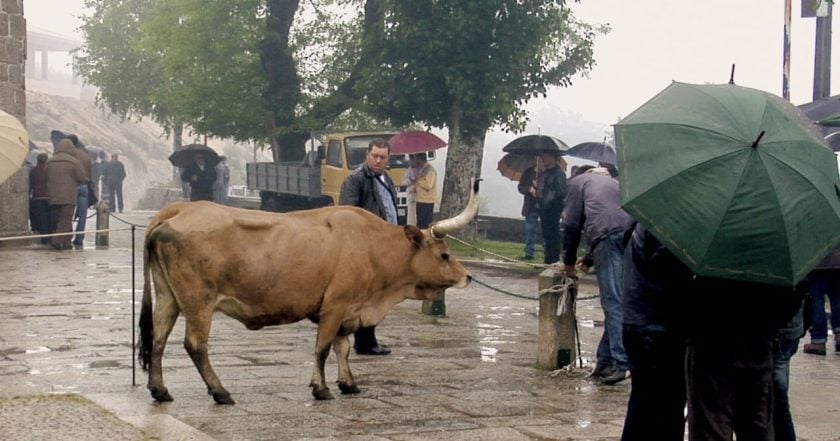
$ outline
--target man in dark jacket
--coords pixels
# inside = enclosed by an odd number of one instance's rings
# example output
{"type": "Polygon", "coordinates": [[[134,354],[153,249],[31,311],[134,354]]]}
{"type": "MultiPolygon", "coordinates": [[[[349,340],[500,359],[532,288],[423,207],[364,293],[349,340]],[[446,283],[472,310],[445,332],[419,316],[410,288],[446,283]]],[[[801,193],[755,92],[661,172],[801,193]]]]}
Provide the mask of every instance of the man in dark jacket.
{"type": "Polygon", "coordinates": [[[204,200],[209,201],[213,201],[213,185],[216,180],[217,175],[214,167],[206,164],[204,155],[201,153],[195,153],[194,162],[184,169],[181,175],[182,181],[189,183],[191,188],[190,195],[190,200],[195,201],[204,200]]]}
{"type": "Polygon", "coordinates": [[[623,242],[624,235],[632,226],[634,219],[621,208],[619,184],[605,168],[593,168],[570,180],[566,197],[564,220],[565,229],[563,261],[566,273],[572,275],[576,273],[577,250],[583,235],[589,244],[597,274],[601,304],[605,318],[604,331],[597,350],[597,363],[592,375],[609,385],[622,381],[628,377],[627,357],[622,341],[622,324],[621,287],[624,249],[623,242]]]}
{"type": "Polygon", "coordinates": [[[537,179],[537,185],[533,193],[537,201],[540,221],[544,244],[544,264],[552,264],[560,260],[561,243],[560,230],[560,220],[563,212],[567,186],[565,173],[558,160],[560,153],[553,151],[543,151],[539,157],[542,169],[537,179]]]}
{"type": "Polygon", "coordinates": [[[687,329],[682,319],[684,315],[682,304],[685,300],[685,291],[693,278],[692,272],[640,224],[636,225],[624,254],[622,307],[623,317],[623,341],[632,375],[632,384],[621,441],[650,440],[682,440],[685,432],[684,409],[686,405],[685,374],[685,358],[687,342],[687,329]]]}
{"type": "Polygon", "coordinates": [[[123,182],[126,177],[126,173],[124,165],[119,159],[118,153],[113,153],[110,160],[107,164],[108,171],[106,175],[107,181],[109,208],[113,211],[118,209],[121,214],[124,208],[123,187],[123,182]]]}
{"type": "Polygon", "coordinates": [[[537,205],[537,201],[535,196],[538,176],[536,167],[530,167],[524,171],[518,184],[518,191],[524,196],[523,205],[521,213],[525,218],[525,244],[523,260],[533,260],[535,251],[537,225],[539,221],[539,217],[537,205]]]}
{"type": "MultiPolygon", "coordinates": [[[[389,162],[390,146],[384,139],[375,139],[370,142],[367,150],[366,161],[358,168],[343,182],[340,193],[339,204],[355,206],[365,209],[392,224],[398,224],[396,190],[393,182],[386,171],[386,167],[389,162]]],[[[387,355],[391,352],[389,348],[378,343],[375,334],[375,326],[359,328],[355,334],[355,342],[354,346],[357,354],[376,355],[387,355]]]]}

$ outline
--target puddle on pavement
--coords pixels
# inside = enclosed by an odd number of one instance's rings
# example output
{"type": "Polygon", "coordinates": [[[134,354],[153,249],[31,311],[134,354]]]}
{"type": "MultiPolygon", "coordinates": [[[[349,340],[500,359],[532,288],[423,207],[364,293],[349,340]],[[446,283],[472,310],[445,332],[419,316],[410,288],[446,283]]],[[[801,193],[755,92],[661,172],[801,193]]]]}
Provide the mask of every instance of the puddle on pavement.
{"type": "Polygon", "coordinates": [[[120,367],[120,363],[115,360],[100,360],[89,363],[89,367],[93,369],[104,368],[115,368],[120,367]]]}
{"type": "Polygon", "coordinates": [[[105,291],[108,294],[131,293],[134,291],[130,288],[111,288],[105,291]]]}
{"type": "Polygon", "coordinates": [[[39,347],[32,349],[26,349],[25,354],[29,355],[31,354],[35,354],[46,353],[51,352],[51,349],[47,347],[43,346],[39,346],[39,347]]]}
{"type": "Polygon", "coordinates": [[[482,362],[496,362],[496,354],[498,353],[498,349],[490,347],[480,347],[481,358],[482,362]]]}

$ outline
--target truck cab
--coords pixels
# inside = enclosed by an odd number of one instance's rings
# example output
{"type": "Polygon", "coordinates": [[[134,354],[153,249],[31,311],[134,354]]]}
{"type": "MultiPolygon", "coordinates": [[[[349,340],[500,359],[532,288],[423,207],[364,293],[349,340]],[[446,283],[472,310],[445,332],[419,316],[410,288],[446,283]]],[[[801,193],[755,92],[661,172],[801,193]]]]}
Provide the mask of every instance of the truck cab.
{"type": "MultiPolygon", "coordinates": [[[[281,212],[320,207],[338,204],[341,186],[349,174],[364,163],[370,141],[377,138],[388,139],[398,132],[378,131],[376,132],[357,132],[325,133],[313,137],[310,147],[303,162],[261,163],[247,163],[247,176],[248,188],[260,192],[260,209],[281,212]]],[[[397,187],[397,203],[398,217],[404,222],[407,208],[407,199],[406,188],[401,183],[410,164],[407,154],[392,154],[389,163],[388,173],[397,187]]]]}

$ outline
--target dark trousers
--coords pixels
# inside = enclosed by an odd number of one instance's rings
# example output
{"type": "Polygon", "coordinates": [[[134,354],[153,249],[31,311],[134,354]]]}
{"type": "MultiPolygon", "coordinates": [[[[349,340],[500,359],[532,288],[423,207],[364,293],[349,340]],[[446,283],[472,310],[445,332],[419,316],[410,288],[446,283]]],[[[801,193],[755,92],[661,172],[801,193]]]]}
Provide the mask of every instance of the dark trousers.
{"type": "Polygon", "coordinates": [[[652,330],[637,326],[625,325],[623,329],[623,342],[628,358],[631,374],[631,389],[621,441],[683,441],[685,429],[684,411],[686,403],[685,375],[685,360],[686,346],[685,339],[678,335],[661,330],[652,330]]]}
{"type": "Polygon", "coordinates": [[[560,222],[561,211],[557,209],[549,209],[540,210],[539,214],[544,243],[544,264],[551,264],[559,261],[561,249],[560,222]]]}
{"type": "Polygon", "coordinates": [[[45,198],[41,199],[31,199],[29,209],[31,230],[42,234],[51,233],[51,228],[50,212],[49,208],[48,199],[45,198]]]}
{"type": "Polygon", "coordinates": [[[359,351],[367,351],[374,347],[378,346],[378,342],[375,333],[375,325],[370,327],[361,327],[355,332],[354,337],[355,337],[354,348],[359,351]]]}
{"type": "Polygon", "coordinates": [[[773,412],[773,360],[771,339],[735,333],[693,342],[688,346],[687,357],[688,405],[689,441],[704,441],[733,440],[733,431],[739,440],[758,441],[772,441],[774,437],[773,412]]]}
{"type": "Polygon", "coordinates": [[[434,203],[424,203],[416,202],[416,215],[417,227],[424,229],[429,227],[433,220],[433,213],[434,203]]]}
{"type": "MultiPolygon", "coordinates": [[[[72,221],[76,206],[72,204],[68,204],[64,205],[50,205],[50,211],[52,219],[52,231],[55,233],[68,233],[73,231],[72,221]]],[[[57,248],[71,248],[71,243],[72,235],[68,235],[64,236],[52,237],[52,244],[57,248]]]]}
{"type": "Polygon", "coordinates": [[[124,207],[124,203],[122,187],[122,182],[111,186],[109,186],[109,208],[113,211],[117,210],[122,213],[124,207]]]}

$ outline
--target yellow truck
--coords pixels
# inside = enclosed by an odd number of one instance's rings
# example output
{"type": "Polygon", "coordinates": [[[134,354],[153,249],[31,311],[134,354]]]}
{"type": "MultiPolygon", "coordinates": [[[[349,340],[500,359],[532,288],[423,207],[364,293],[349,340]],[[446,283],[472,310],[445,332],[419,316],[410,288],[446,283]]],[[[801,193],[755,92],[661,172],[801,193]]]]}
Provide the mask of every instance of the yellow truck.
{"type": "MultiPolygon", "coordinates": [[[[321,207],[338,204],[341,185],[349,174],[364,163],[369,142],[376,138],[388,139],[399,132],[393,131],[379,131],[375,132],[357,132],[325,133],[313,136],[309,149],[303,161],[289,162],[247,163],[247,186],[249,190],[260,191],[260,210],[283,212],[321,207]]],[[[397,209],[401,222],[405,221],[407,202],[406,188],[401,184],[410,161],[407,154],[392,154],[388,172],[397,187],[397,209]]],[[[430,160],[434,157],[430,151],[430,160]]]]}

